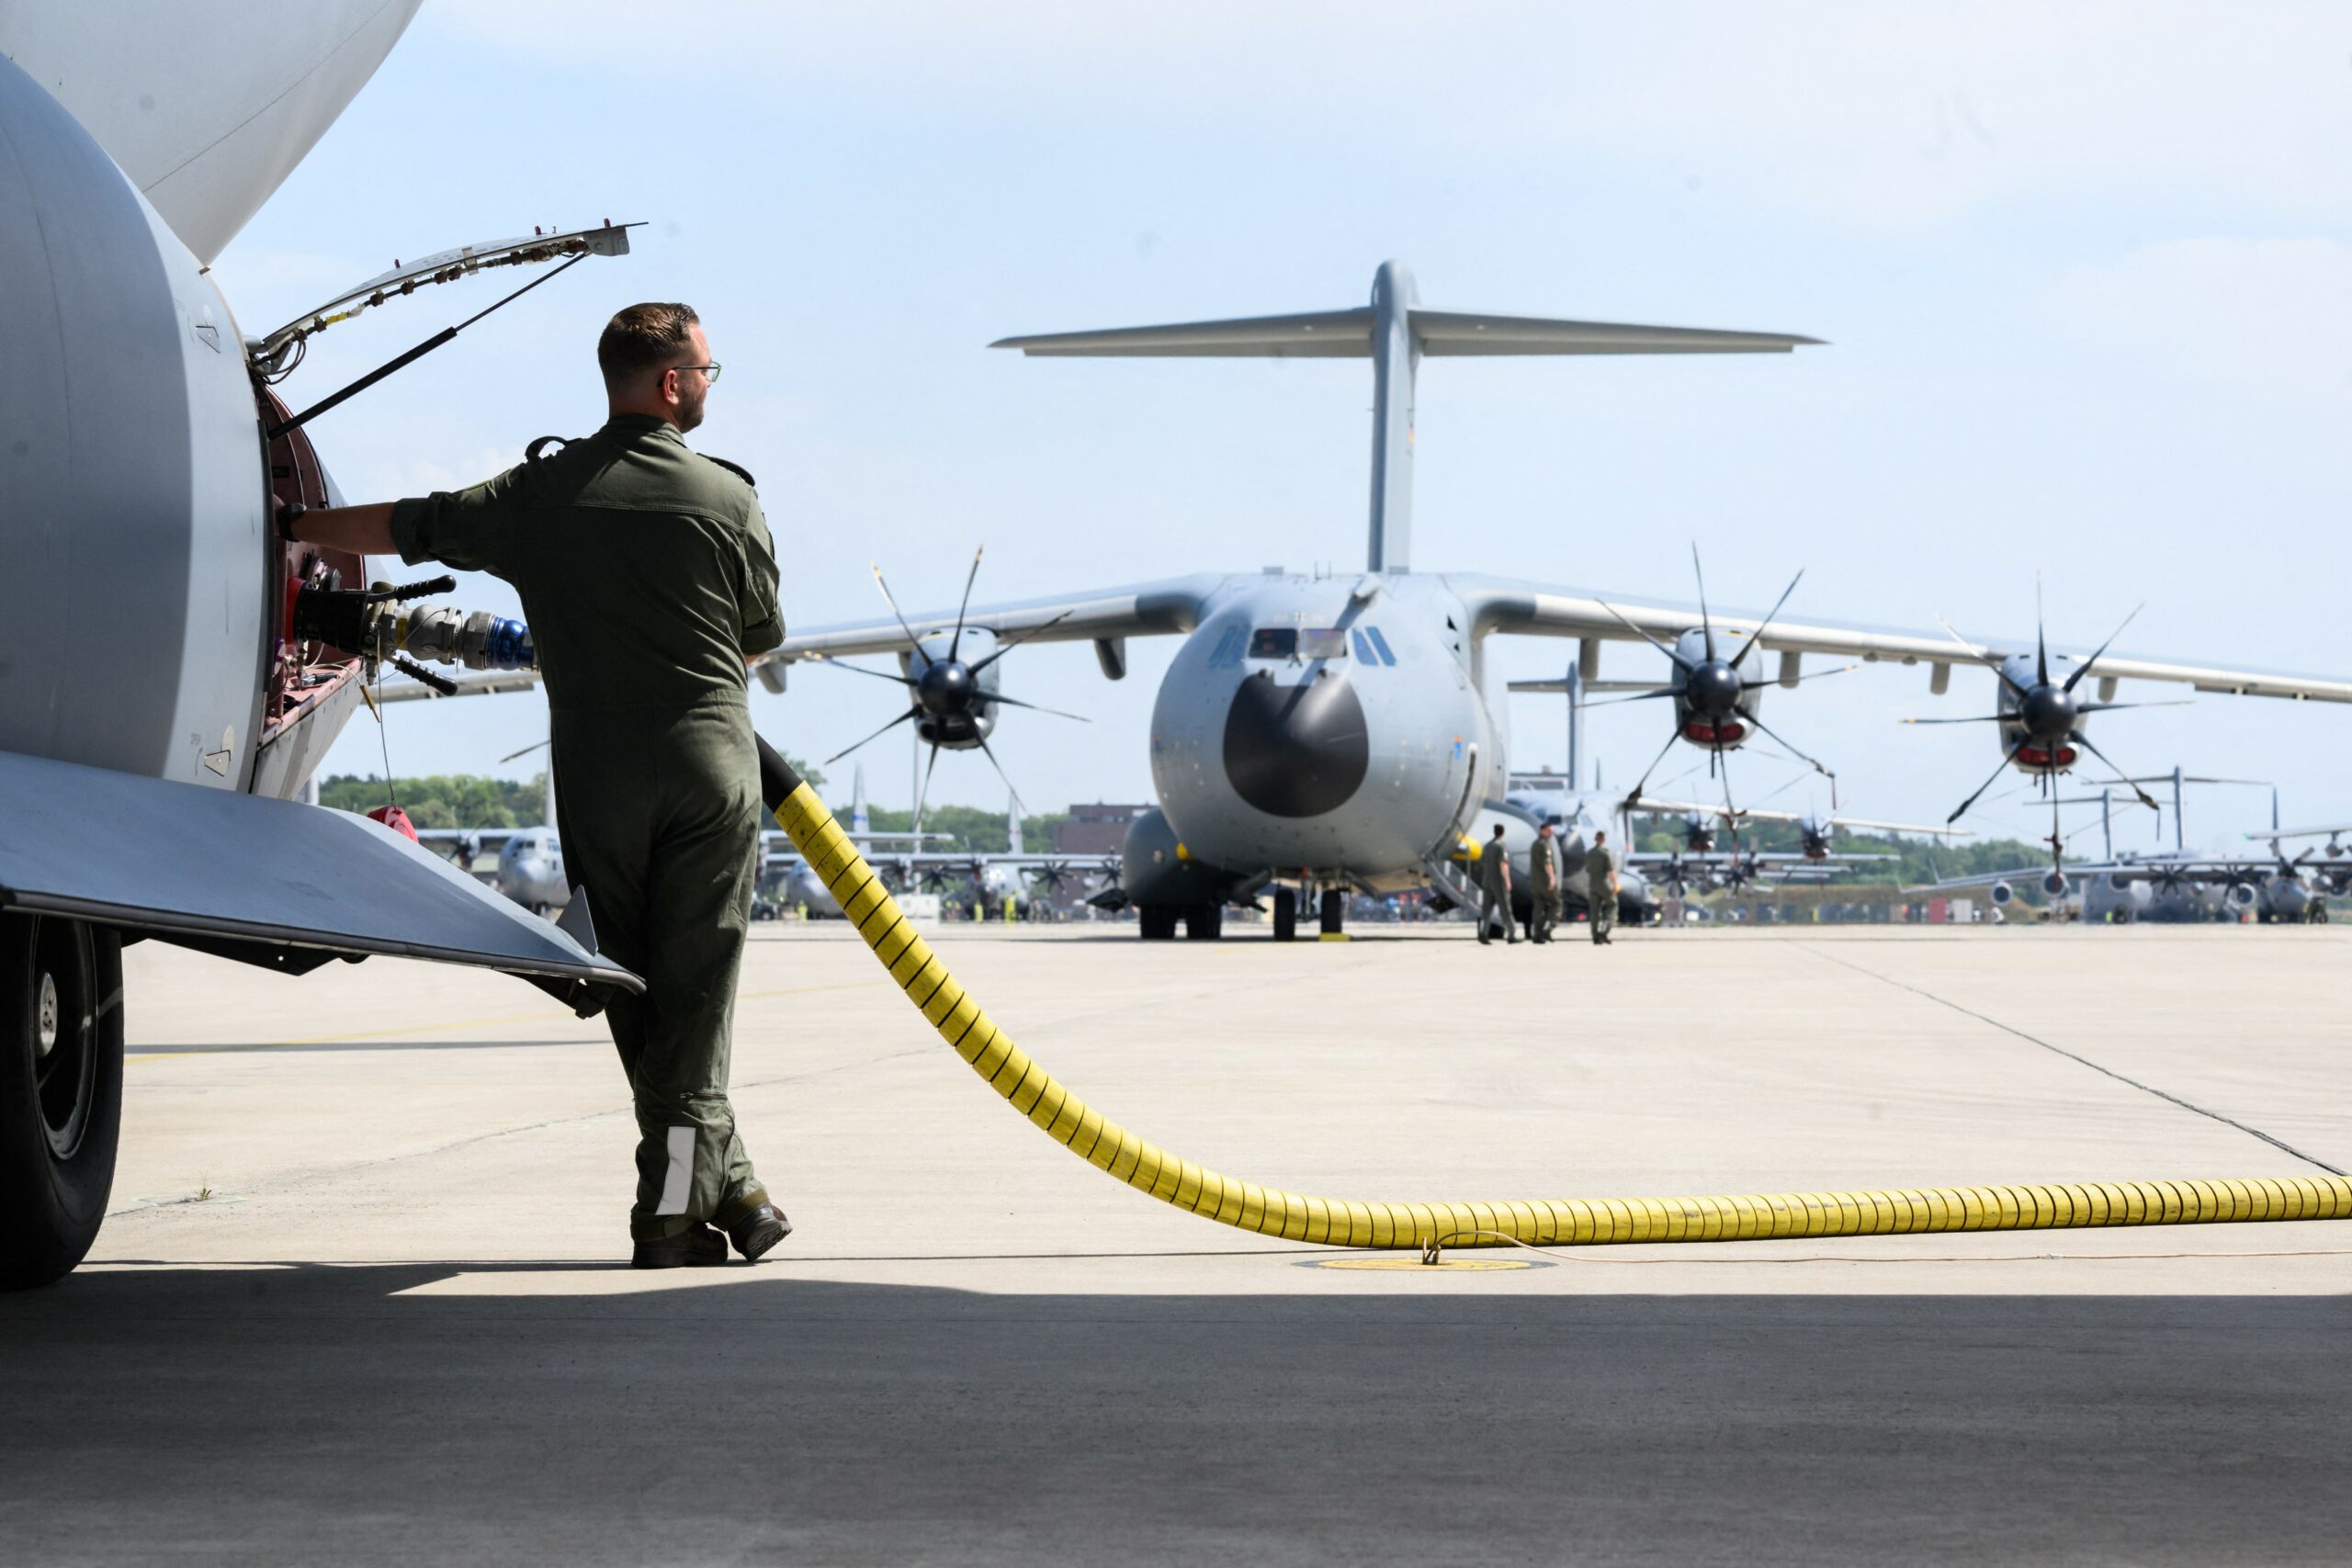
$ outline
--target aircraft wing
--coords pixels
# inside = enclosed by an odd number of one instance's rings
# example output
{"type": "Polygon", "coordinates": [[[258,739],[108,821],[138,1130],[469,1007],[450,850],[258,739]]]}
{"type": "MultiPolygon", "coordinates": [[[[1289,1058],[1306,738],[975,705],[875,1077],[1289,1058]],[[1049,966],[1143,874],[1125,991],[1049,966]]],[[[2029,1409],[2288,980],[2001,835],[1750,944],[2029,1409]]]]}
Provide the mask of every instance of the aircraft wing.
{"type": "Polygon", "coordinates": [[[419,841],[427,844],[458,844],[471,840],[479,852],[495,854],[517,833],[527,829],[517,828],[492,829],[414,829],[419,841]]]}
{"type": "MultiPolygon", "coordinates": [[[[1550,586],[1491,577],[1447,574],[1447,583],[1462,595],[1479,630],[1513,634],[1639,640],[1644,634],[1665,642],[1702,624],[1699,607],[1596,593],[1589,589],[1550,586]]],[[[1880,661],[1966,666],[2034,649],[2032,637],[1973,643],[1942,631],[1874,627],[1787,615],[1766,622],[1754,612],[1712,608],[1714,626],[1744,638],[1762,626],[1758,645],[1766,650],[1799,656],[1809,653],[1880,661]]],[[[2100,678],[2172,682],[2212,693],[2352,703],[2352,679],[2276,672],[2109,653],[2098,657],[2095,671],[2100,678]]],[[[2053,656],[2080,661],[2090,649],[2052,649],[2053,656]]]]}
{"type": "Polygon", "coordinates": [[[332,809],[7,752],[0,754],[0,907],[85,919],[299,974],[338,956],[396,955],[492,968],[531,980],[591,1012],[611,988],[640,993],[643,982],[593,951],[593,932],[584,943],[490,891],[435,854],[363,817],[332,809]]]}
{"type": "MultiPolygon", "coordinates": [[[[2039,886],[2039,879],[2051,869],[2046,865],[2017,867],[1939,880],[1935,883],[1906,887],[1903,891],[1909,893],[1934,893],[1987,887],[2005,882],[2039,886]]],[[[2101,868],[2067,864],[2064,870],[2070,881],[2081,874],[2095,872],[2101,868]]]]}
{"type": "Polygon", "coordinates": [[[404,680],[386,682],[369,689],[369,693],[379,704],[440,699],[445,697],[488,695],[534,690],[540,684],[537,671],[519,671],[489,673],[455,680],[456,693],[443,693],[414,680],[404,680]]]}
{"type": "MultiPolygon", "coordinates": [[[[2066,863],[2062,868],[2070,884],[2077,886],[2086,878],[2107,878],[2121,882],[2186,881],[2190,882],[2225,882],[2267,873],[2273,867],[2265,860],[2184,859],[2154,861],[2117,861],[2095,863],[2066,863]]],[[[1934,884],[1905,889],[1908,892],[1936,892],[1991,886],[2004,881],[2037,886],[2052,868],[2042,864],[1939,880],[1934,884]]]]}
{"type": "Polygon", "coordinates": [[[2352,832],[2352,824],[2301,827],[2290,829],[2246,832],[2244,836],[2246,840],[2267,841],[2286,839],[2311,837],[2333,837],[2352,832]]]}
{"type": "MultiPolygon", "coordinates": [[[[1042,643],[1185,633],[1196,625],[1206,602],[1226,579],[1216,573],[1196,575],[1068,595],[970,607],[962,615],[963,625],[985,628],[1003,638],[1042,643]]],[[[905,626],[895,617],[827,625],[793,633],[753,667],[807,660],[905,651],[910,631],[917,637],[952,630],[959,617],[953,608],[909,617],[905,626]]]]}
{"type": "Polygon", "coordinates": [[[1895,823],[1834,815],[1824,819],[1806,813],[1746,807],[1729,813],[1722,803],[1707,804],[1668,801],[1644,796],[1629,804],[1629,809],[1637,813],[1666,815],[1701,814],[1724,818],[1736,815],[1738,819],[1797,823],[1811,820],[1826,822],[1830,827],[1951,837],[1971,836],[1971,830],[1949,827],[1895,823]]]}

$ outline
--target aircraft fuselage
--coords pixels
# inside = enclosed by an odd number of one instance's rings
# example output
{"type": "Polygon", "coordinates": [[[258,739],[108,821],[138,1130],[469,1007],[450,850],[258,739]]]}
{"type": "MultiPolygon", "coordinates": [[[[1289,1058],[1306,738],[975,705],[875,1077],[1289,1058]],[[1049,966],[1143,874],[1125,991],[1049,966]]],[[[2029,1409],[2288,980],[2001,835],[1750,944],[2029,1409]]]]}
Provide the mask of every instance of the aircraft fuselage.
{"type": "Polygon", "coordinates": [[[1227,579],[1169,666],[1153,711],[1150,761],[1157,796],[1187,854],[1234,873],[1316,874],[1380,889],[1417,885],[1424,859],[1449,840],[1507,771],[1501,707],[1483,692],[1477,641],[1463,602],[1436,576],[1364,574],[1333,579],[1287,575],[1227,579]]]}

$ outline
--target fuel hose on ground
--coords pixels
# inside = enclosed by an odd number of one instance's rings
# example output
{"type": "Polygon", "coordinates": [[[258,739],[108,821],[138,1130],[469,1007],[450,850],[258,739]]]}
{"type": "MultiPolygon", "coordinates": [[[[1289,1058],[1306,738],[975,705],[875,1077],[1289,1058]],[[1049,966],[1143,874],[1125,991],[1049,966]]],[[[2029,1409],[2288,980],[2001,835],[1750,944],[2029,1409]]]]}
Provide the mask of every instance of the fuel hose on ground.
{"type": "Polygon", "coordinates": [[[876,956],[941,1036],[1001,1097],[1057,1142],[1126,1185],[1196,1215],[1259,1234],[1310,1244],[1381,1249],[1525,1244],[1537,1247],[1810,1238],[1875,1235],[2345,1218],[2352,1215],[2352,1179],[2331,1177],[2070,1183],[1702,1197],[1430,1202],[1360,1201],[1305,1196],[1226,1177],[1165,1152],[1089,1107],[1027,1055],[951,976],[810,787],[763,740],[760,745],[763,802],[876,956]]]}

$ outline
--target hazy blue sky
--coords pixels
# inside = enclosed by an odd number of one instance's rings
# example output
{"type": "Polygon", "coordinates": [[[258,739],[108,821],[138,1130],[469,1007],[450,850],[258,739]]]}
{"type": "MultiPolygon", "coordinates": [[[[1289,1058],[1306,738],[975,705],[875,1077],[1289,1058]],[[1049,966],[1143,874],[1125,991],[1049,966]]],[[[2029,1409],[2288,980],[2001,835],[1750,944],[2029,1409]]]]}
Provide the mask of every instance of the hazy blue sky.
{"type": "MultiPolygon", "coordinates": [[[[786,617],[802,626],[879,612],[865,564],[878,560],[910,609],[952,602],[975,544],[989,547],[980,593],[1008,598],[1207,570],[1363,564],[1370,378],[1361,363],[1030,362],[984,346],[1002,334],[1352,305],[1385,256],[1408,259],[1430,306],[1808,333],[1833,345],[1782,358],[1433,362],[1421,377],[1414,563],[1685,599],[1694,541],[1717,600],[1761,608],[1804,566],[1793,608],[1823,616],[2013,636],[2031,627],[2036,568],[2045,574],[2053,638],[2089,645],[2144,598],[2128,650],[2352,675],[2341,615],[2352,482],[2352,11],[2303,6],[1574,6],[1553,5],[793,5],[646,6],[551,3],[426,9],[380,73],[215,269],[249,333],[408,255],[553,223],[645,219],[634,256],[584,265],[312,429],[354,498],[385,497],[487,478],[537,434],[583,434],[602,419],[592,341],[611,310],[643,297],[692,301],[728,368],[695,444],[753,469],[784,558],[786,617]]],[[[1989,728],[1898,728],[1897,716],[1990,711],[1989,674],[1929,699],[1924,671],[1874,668],[1772,698],[1767,718],[1837,767],[1849,809],[1938,821],[1997,760],[1989,728]]],[[[998,747],[1031,805],[1148,797],[1147,720],[1171,642],[1136,643],[1127,682],[1103,682],[1084,644],[1014,654],[1007,691],[1092,716],[1091,725],[1012,715],[998,747]]],[[[2101,720],[2093,738],[2134,772],[2188,766],[2279,780],[2290,818],[2352,813],[2352,710],[2214,698],[2101,720]]],[[[394,709],[389,741],[400,771],[482,770],[545,731],[536,695],[394,709]]],[[[288,391],[298,406],[510,288],[508,273],[420,297],[326,334],[288,391]]],[[[889,716],[879,683],[813,669],[754,705],[763,730],[803,755],[825,755],[889,716]]],[[[1592,722],[1613,782],[1628,782],[1665,733],[1640,704],[1592,722]]],[[[1556,698],[1514,698],[1515,761],[1557,758],[1563,728],[1556,698]]],[[[2193,840],[2264,821],[2256,792],[2215,792],[2189,810],[2193,840]]],[[[934,795],[993,807],[1003,795],[980,757],[948,755],[934,795]]],[[[1493,646],[1513,675],[1556,673],[1569,644],[1507,638],[1493,646]]],[[[869,749],[876,803],[905,804],[907,748],[869,749]]],[[[328,765],[367,771],[379,741],[363,716],[328,765]]],[[[1790,775],[1760,757],[1737,763],[1751,797],[1790,775]]],[[[1657,656],[1613,644],[1607,674],[1648,674],[1657,656]]],[[[512,605],[501,584],[470,581],[471,603],[512,605]]],[[[2014,804],[1988,826],[2042,831],[2014,804]]]]}

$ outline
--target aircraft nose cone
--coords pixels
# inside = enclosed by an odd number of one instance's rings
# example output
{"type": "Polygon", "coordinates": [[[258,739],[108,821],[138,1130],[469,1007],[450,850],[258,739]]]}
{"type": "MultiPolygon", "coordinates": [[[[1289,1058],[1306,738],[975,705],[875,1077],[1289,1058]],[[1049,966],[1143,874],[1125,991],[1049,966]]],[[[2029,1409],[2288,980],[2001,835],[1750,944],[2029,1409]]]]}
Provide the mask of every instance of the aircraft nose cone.
{"type": "Polygon", "coordinates": [[[933,716],[946,716],[963,712],[968,705],[975,683],[968,668],[959,660],[944,660],[928,665],[917,679],[917,696],[923,708],[933,716]]]}
{"type": "Polygon", "coordinates": [[[1268,677],[1254,676],[1240,682],[1228,711],[1223,740],[1223,761],[1229,782],[1248,805],[1273,816],[1296,819],[1322,815],[1345,804],[1360,787],[1368,771],[1369,750],[1364,712],[1351,683],[1343,678],[1327,676],[1293,686],[1280,685],[1268,677]]]}
{"type": "Polygon", "coordinates": [[[1728,663],[1721,660],[1707,660],[1690,671],[1686,682],[1686,696],[1692,708],[1702,714],[1718,716],[1727,716],[1733,712],[1742,693],[1742,684],[1739,675],[1728,663]]]}

